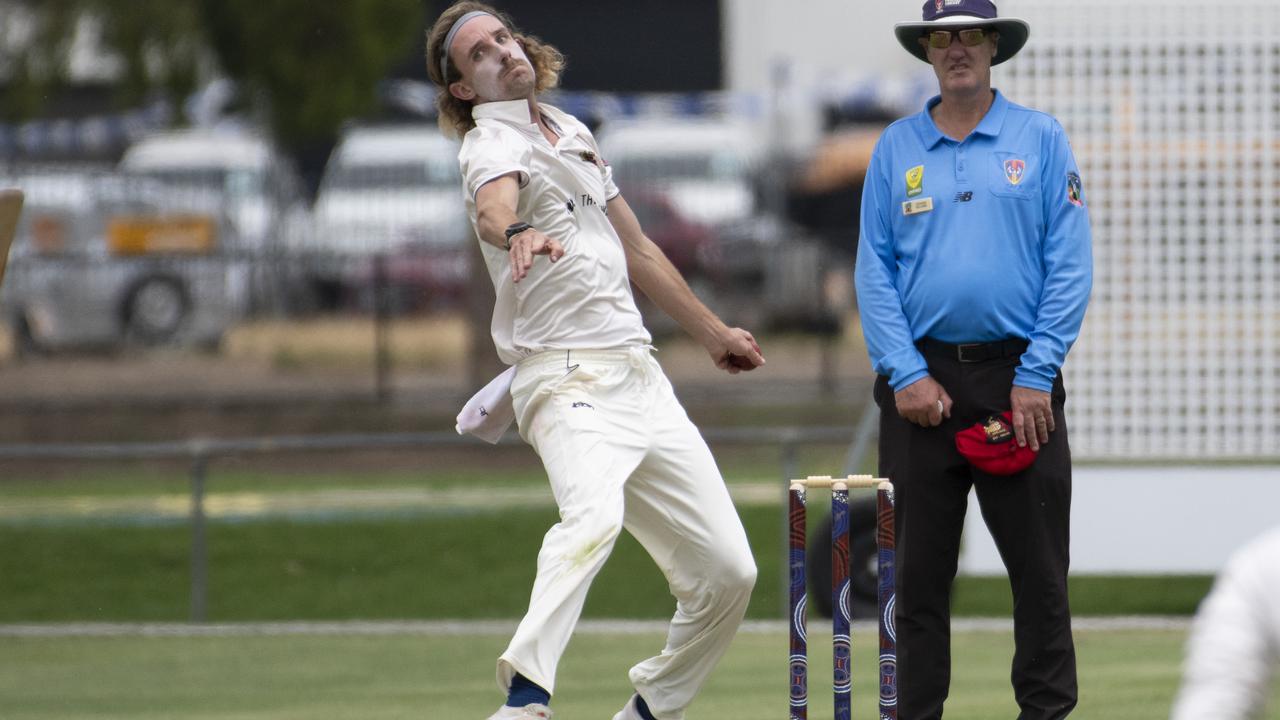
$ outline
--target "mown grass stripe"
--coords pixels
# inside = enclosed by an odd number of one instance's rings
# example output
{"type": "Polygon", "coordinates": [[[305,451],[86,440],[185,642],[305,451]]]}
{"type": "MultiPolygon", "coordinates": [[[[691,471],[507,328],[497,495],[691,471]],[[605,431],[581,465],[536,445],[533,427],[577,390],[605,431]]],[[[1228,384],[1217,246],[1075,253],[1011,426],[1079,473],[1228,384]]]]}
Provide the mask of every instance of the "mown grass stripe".
{"type": "MultiPolygon", "coordinates": [[[[472,635],[510,635],[516,628],[516,620],[439,620],[435,621],[381,621],[222,623],[197,624],[185,623],[54,623],[0,624],[0,637],[15,638],[92,637],[230,637],[312,635],[392,636],[399,635],[445,636],[472,635]]],[[[1189,618],[1161,616],[1079,617],[1072,622],[1076,631],[1186,631],[1190,624],[1189,618]]],[[[640,635],[666,632],[668,625],[666,620],[622,620],[597,619],[580,621],[575,632],[590,635],[640,635]]],[[[1011,620],[990,618],[970,618],[952,620],[953,632],[1012,632],[1011,620]]],[[[745,634],[775,634],[787,630],[785,621],[745,621],[739,631],[745,634]]],[[[876,631],[875,621],[854,621],[851,626],[854,632],[869,633],[876,631]]]]}
{"type": "MultiPolygon", "coordinates": [[[[334,518],[372,513],[436,513],[460,510],[487,510],[552,507],[555,502],[547,485],[528,487],[460,487],[441,489],[394,489],[211,493],[204,498],[205,515],[213,520],[312,515],[334,518]]],[[[191,497],[183,493],[134,497],[105,496],[39,497],[8,497],[0,507],[0,523],[53,522],[75,520],[97,520],[149,524],[161,520],[183,520],[191,514],[191,497]]],[[[731,494],[737,504],[745,506],[775,505],[782,500],[781,484],[744,483],[729,485],[731,494]]]]}

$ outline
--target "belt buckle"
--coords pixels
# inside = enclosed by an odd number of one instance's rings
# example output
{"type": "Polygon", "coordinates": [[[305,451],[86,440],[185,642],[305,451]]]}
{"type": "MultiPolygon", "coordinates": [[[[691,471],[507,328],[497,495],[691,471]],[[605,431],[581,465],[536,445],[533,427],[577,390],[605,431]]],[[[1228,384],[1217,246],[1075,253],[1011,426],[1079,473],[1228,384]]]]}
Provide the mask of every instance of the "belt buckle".
{"type": "Polygon", "coordinates": [[[974,343],[970,344],[963,344],[957,345],[957,358],[960,363],[973,363],[980,362],[986,358],[981,356],[977,353],[984,345],[980,343],[974,343]],[[967,354],[972,351],[972,355],[967,354]]]}

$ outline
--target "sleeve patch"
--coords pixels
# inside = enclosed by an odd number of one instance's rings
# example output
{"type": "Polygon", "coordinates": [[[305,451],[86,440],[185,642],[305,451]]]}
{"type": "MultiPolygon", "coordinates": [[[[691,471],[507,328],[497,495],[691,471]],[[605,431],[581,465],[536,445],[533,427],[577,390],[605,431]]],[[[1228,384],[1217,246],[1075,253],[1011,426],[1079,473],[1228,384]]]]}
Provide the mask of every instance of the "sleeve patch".
{"type": "Polygon", "coordinates": [[[1078,173],[1074,172],[1068,172],[1066,178],[1066,184],[1067,198],[1071,204],[1080,207],[1084,207],[1083,188],[1081,179],[1078,173]]]}

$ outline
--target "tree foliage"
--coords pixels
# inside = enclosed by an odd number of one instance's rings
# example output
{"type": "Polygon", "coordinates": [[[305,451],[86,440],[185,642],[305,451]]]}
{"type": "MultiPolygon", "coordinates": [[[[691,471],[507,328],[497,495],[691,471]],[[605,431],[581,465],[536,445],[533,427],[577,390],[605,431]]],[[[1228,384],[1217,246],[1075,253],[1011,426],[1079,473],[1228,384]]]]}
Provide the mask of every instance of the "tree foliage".
{"type": "Polygon", "coordinates": [[[250,106],[260,109],[281,145],[297,150],[329,140],[343,121],[366,113],[375,106],[377,86],[390,66],[402,59],[416,41],[422,27],[423,6],[420,0],[192,0],[200,3],[207,36],[223,71],[237,82],[250,106]]]}
{"type": "Polygon", "coordinates": [[[23,120],[39,113],[52,90],[65,80],[65,58],[70,54],[76,21],[78,0],[13,0],[0,6],[0,11],[4,16],[4,42],[0,44],[0,67],[4,75],[4,92],[0,99],[0,117],[8,121],[23,120]]]}
{"type": "Polygon", "coordinates": [[[115,85],[116,104],[130,108],[153,96],[167,97],[180,112],[183,100],[204,80],[221,73],[238,83],[241,107],[271,131],[280,146],[296,151],[330,141],[343,121],[367,113],[376,106],[378,83],[392,65],[401,60],[419,38],[425,9],[422,0],[118,0],[0,0],[0,10],[29,29],[24,39],[0,50],[0,63],[5,81],[0,106],[9,121],[40,115],[52,91],[69,83],[68,64],[78,27],[87,21],[97,28],[102,46],[121,60],[121,74],[115,85]]]}

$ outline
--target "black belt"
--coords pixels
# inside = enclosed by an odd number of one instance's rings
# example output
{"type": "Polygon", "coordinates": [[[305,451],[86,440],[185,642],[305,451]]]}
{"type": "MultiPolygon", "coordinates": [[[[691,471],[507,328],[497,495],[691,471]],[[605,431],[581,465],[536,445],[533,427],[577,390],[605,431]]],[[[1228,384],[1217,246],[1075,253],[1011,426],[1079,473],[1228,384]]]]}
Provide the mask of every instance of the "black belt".
{"type": "Polygon", "coordinates": [[[924,354],[953,359],[961,363],[974,363],[1014,356],[1020,356],[1025,352],[1029,344],[1027,340],[1016,338],[984,343],[951,344],[928,338],[923,338],[916,342],[916,347],[924,354]]]}

